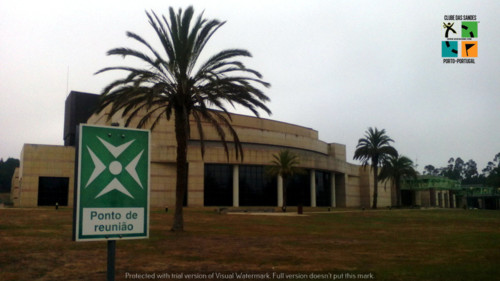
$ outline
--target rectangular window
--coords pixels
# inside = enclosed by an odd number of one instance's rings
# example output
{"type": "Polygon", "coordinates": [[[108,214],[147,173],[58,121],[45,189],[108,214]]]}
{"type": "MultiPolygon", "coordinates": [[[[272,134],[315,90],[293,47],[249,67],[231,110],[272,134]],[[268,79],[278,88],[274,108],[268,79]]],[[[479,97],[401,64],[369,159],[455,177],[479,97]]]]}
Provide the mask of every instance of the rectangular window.
{"type": "Polygon", "coordinates": [[[331,206],[331,193],[330,174],[329,172],[319,171],[315,171],[316,187],[316,205],[319,207],[327,207],[331,206]]]}
{"type": "Polygon", "coordinates": [[[311,188],[310,183],[310,170],[305,170],[301,173],[295,174],[286,181],[283,182],[283,186],[287,188],[287,206],[296,206],[301,205],[306,206],[310,206],[311,200],[311,196],[310,192],[311,188]]]}
{"type": "Polygon", "coordinates": [[[264,166],[252,165],[239,165],[239,202],[241,206],[277,206],[277,180],[275,176],[266,175],[264,166]]]}
{"type": "Polygon", "coordinates": [[[231,165],[213,164],[205,164],[204,185],[204,206],[233,206],[232,198],[233,194],[232,185],[233,178],[232,167],[231,165]]]}

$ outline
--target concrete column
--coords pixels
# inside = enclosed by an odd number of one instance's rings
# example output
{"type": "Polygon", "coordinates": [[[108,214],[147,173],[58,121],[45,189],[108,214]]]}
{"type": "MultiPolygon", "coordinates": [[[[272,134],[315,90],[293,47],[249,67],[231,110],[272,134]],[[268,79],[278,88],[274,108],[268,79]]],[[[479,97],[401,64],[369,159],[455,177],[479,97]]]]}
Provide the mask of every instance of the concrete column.
{"type": "MultiPolygon", "coordinates": [[[[187,198],[187,206],[192,207],[196,207],[203,206],[204,202],[204,162],[199,162],[193,161],[188,164],[188,172],[189,176],[188,181],[188,193],[186,194],[187,198]]],[[[166,202],[169,206],[175,206],[175,196],[166,202]]],[[[160,166],[162,170],[165,166],[160,166]]],[[[173,190],[175,193],[175,186],[173,190]]]]}
{"type": "Polygon", "coordinates": [[[239,207],[239,167],[238,165],[234,165],[233,168],[233,207],[239,207]]]}
{"type": "Polygon", "coordinates": [[[456,195],[454,193],[452,196],[453,203],[453,207],[455,208],[459,208],[458,207],[456,199],[456,195]]]}
{"type": "Polygon", "coordinates": [[[421,191],[416,191],[418,190],[414,191],[414,200],[413,204],[418,206],[422,206],[422,198],[421,191]]]}
{"type": "Polygon", "coordinates": [[[311,170],[310,173],[310,183],[311,203],[311,207],[316,207],[316,183],[315,170],[311,170]]]}
{"type": "Polygon", "coordinates": [[[336,174],[335,179],[335,187],[336,207],[340,207],[343,208],[347,207],[347,199],[346,194],[348,182],[348,178],[347,174],[336,174]]]}
{"type": "Polygon", "coordinates": [[[283,205],[283,179],[280,174],[279,176],[278,174],[277,179],[277,183],[278,201],[278,207],[282,207],[283,205]]]}
{"type": "Polygon", "coordinates": [[[335,177],[335,173],[332,172],[330,175],[330,180],[331,198],[331,207],[335,208],[336,206],[336,192],[335,177]]]}

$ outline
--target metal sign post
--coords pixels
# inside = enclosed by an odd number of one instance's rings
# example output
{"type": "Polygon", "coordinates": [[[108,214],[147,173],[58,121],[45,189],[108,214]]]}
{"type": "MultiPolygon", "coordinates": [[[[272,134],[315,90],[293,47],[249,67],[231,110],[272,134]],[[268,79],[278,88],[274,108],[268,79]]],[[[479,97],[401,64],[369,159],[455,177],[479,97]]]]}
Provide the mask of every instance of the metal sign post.
{"type": "Polygon", "coordinates": [[[114,281],[115,279],[115,266],[116,240],[108,240],[107,243],[107,281],[114,281]]]}
{"type": "Polygon", "coordinates": [[[150,134],[148,130],[129,129],[114,127],[80,125],[79,130],[77,158],[74,211],[74,241],[92,241],[101,240],[108,241],[108,280],[114,280],[114,268],[115,246],[116,240],[148,238],[149,234],[149,189],[150,153],[150,134]],[[113,279],[109,279],[111,275],[113,279]]]}

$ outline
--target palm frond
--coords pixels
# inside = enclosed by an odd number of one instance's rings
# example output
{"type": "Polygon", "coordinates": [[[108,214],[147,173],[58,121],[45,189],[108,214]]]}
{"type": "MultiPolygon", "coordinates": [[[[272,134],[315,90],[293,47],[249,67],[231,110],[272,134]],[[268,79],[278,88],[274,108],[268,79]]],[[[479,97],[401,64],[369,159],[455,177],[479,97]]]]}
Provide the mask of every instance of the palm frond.
{"type": "Polygon", "coordinates": [[[362,166],[367,166],[370,160],[372,166],[377,166],[383,162],[386,158],[392,155],[397,155],[397,151],[392,147],[390,143],[394,141],[389,137],[385,134],[385,129],[379,130],[375,128],[370,127],[365,133],[364,138],[359,138],[356,148],[353,159],[362,161],[362,166]]]}
{"type": "Polygon", "coordinates": [[[279,175],[283,177],[289,177],[293,175],[302,171],[298,166],[300,165],[299,157],[286,148],[285,150],[281,150],[278,154],[273,154],[272,166],[269,167],[267,173],[271,175],[279,175]]]}
{"type": "Polygon", "coordinates": [[[99,70],[96,74],[112,71],[123,71],[128,73],[124,78],[113,81],[103,89],[99,109],[109,108],[109,117],[119,113],[125,118],[125,125],[129,125],[140,116],[137,126],[154,128],[161,118],[170,119],[174,111],[184,108],[188,114],[193,114],[193,119],[201,139],[201,150],[203,156],[205,147],[203,142],[205,137],[204,124],[210,124],[223,143],[226,154],[230,155],[226,142],[229,136],[234,143],[236,156],[243,158],[243,149],[236,131],[232,126],[231,114],[226,107],[230,105],[234,107],[238,105],[248,108],[255,116],[259,116],[260,109],[271,115],[271,110],[264,104],[270,100],[261,89],[271,86],[268,82],[262,81],[262,75],[257,71],[246,67],[238,58],[251,57],[251,53],[243,49],[228,49],[216,53],[203,63],[199,64],[198,60],[207,43],[212,37],[226,22],[217,20],[208,20],[203,18],[203,13],[195,18],[193,8],[189,6],[186,10],[169,8],[167,16],[159,16],[154,11],[146,12],[147,18],[162,46],[161,52],[157,50],[143,37],[133,32],[126,32],[127,37],[139,43],[145,48],[145,52],[125,47],[111,49],[107,54],[135,58],[147,64],[144,68],[124,66],[107,67],[99,70]]]}

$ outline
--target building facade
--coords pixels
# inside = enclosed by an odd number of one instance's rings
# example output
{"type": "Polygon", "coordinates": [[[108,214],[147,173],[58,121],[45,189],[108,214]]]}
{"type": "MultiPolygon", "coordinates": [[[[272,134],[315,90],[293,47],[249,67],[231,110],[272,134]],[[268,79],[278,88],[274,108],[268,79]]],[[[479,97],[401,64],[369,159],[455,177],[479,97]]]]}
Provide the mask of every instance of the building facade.
{"type": "Polygon", "coordinates": [[[462,207],[461,200],[462,202],[462,196],[460,195],[461,185],[459,181],[453,180],[438,176],[425,175],[417,177],[416,179],[407,179],[402,182],[402,206],[409,206],[431,207],[452,208],[457,208],[462,207]]]}
{"type": "MultiPolygon", "coordinates": [[[[188,151],[188,190],[185,206],[282,206],[284,183],[281,178],[269,176],[266,172],[266,167],[270,165],[274,155],[287,148],[300,158],[300,166],[305,172],[294,177],[286,184],[288,205],[343,207],[370,207],[373,191],[373,177],[368,168],[346,162],[346,148],[344,144],[330,143],[319,140],[317,131],[313,129],[268,119],[232,114],[232,124],[238,135],[243,147],[243,158],[236,159],[231,143],[228,157],[217,133],[208,123],[204,123],[205,154],[202,158],[200,150],[200,139],[193,119],[188,151]]],[[[13,189],[12,197],[15,206],[30,207],[55,204],[72,206],[73,200],[75,160],[74,135],[77,123],[124,126],[124,119],[120,114],[109,117],[107,109],[96,115],[87,108],[92,108],[98,100],[97,95],[75,92],[71,92],[66,101],[66,109],[64,134],[65,146],[25,144],[21,154],[21,165],[13,179],[16,183],[17,188],[13,189]],[[80,103],[85,105],[81,108],[80,103]]],[[[168,207],[175,205],[176,165],[176,144],[173,120],[162,119],[151,133],[150,193],[152,207],[168,207]]],[[[379,187],[378,206],[383,207],[392,205],[392,188],[379,187]]],[[[136,127],[141,117],[141,113],[131,121],[130,127],[136,127]]]]}

